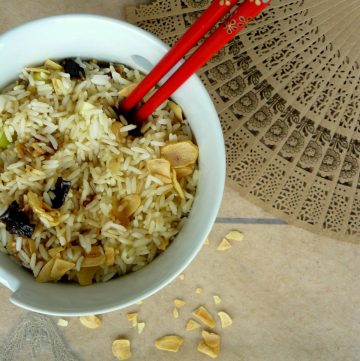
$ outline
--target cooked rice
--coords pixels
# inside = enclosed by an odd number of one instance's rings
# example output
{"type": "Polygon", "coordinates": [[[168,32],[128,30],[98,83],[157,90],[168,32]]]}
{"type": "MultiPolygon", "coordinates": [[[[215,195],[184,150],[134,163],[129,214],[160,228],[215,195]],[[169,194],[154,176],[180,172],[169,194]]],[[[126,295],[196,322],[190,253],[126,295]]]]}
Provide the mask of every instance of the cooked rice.
{"type": "Polygon", "coordinates": [[[192,205],[198,178],[197,167],[191,175],[185,177],[180,181],[186,199],[181,199],[172,184],[165,184],[162,178],[149,174],[145,160],[160,158],[160,149],[170,141],[194,140],[187,122],[178,122],[166,103],[150,117],[150,121],[143,126],[144,137],[134,137],[128,135],[136,126],[127,123],[125,117],[116,118],[113,108],[119,101],[119,91],[130,84],[141,81],[142,76],[138,71],[112,65],[107,68],[100,68],[94,61],[88,62],[77,59],[78,64],[84,67],[86,75],[85,80],[71,80],[68,73],[51,70],[50,74],[41,72],[42,80],[36,80],[32,71],[24,69],[16,83],[6,88],[0,95],[0,128],[11,143],[5,150],[0,151],[0,214],[4,213],[12,201],[17,201],[24,209],[36,226],[33,237],[35,252],[31,254],[27,238],[8,233],[0,221],[1,250],[17,257],[25,267],[31,269],[35,277],[50,258],[48,251],[53,248],[65,247],[59,254],[62,259],[76,263],[75,268],[67,273],[67,279],[75,279],[87,254],[91,252],[93,246],[112,247],[115,251],[115,263],[111,266],[100,266],[94,277],[97,282],[107,281],[116,276],[140,269],[153,260],[157,254],[166,249],[179,231],[192,205]],[[36,193],[50,207],[54,195],[51,191],[59,177],[71,182],[71,188],[60,210],[59,225],[53,226],[38,218],[29,205],[27,195],[29,191],[36,193]],[[131,194],[138,194],[141,198],[141,203],[127,227],[119,223],[111,214],[114,200],[120,200],[131,194]],[[118,138],[111,130],[112,123],[119,121],[123,124],[118,138]],[[28,151],[21,155],[14,144],[22,144],[28,151]],[[85,102],[93,105],[90,110],[84,107],[85,102]]]}

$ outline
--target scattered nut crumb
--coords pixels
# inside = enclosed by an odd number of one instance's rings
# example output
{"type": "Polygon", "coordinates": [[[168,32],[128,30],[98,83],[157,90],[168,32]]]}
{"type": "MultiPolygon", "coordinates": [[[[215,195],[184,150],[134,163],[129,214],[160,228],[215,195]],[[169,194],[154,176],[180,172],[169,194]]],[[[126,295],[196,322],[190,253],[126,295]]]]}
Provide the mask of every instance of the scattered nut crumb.
{"type": "Polygon", "coordinates": [[[137,325],[138,330],[138,334],[141,334],[143,331],[145,327],[145,322],[139,322],[137,325]]]}
{"type": "Polygon", "coordinates": [[[221,311],[217,313],[221,321],[221,324],[222,328],[225,328],[233,324],[231,317],[226,313],[227,312],[221,311]]]}
{"type": "Polygon", "coordinates": [[[214,328],[216,324],[216,322],[212,316],[207,310],[205,307],[201,306],[196,310],[192,312],[193,315],[201,321],[207,326],[211,328],[214,328]]]}
{"type": "Polygon", "coordinates": [[[222,301],[222,298],[221,300],[220,296],[217,295],[213,295],[213,298],[215,305],[219,305],[222,301]]]}
{"type": "Polygon", "coordinates": [[[185,274],[181,274],[179,277],[180,280],[184,280],[185,278],[185,274]]]}
{"type": "Polygon", "coordinates": [[[137,321],[138,313],[136,312],[132,312],[134,313],[129,313],[127,316],[128,322],[129,320],[132,324],[132,327],[136,327],[137,323],[137,321]]]}
{"type": "Polygon", "coordinates": [[[210,243],[209,239],[206,239],[204,242],[205,245],[209,245],[210,243]]]}
{"type": "Polygon", "coordinates": [[[156,340],[155,345],[157,349],[167,351],[174,352],[178,352],[178,351],[183,343],[184,339],[182,337],[174,335],[168,335],[156,340]]]}
{"type": "Polygon", "coordinates": [[[219,244],[217,248],[218,251],[224,251],[232,247],[230,243],[224,238],[219,244]]]}
{"type": "Polygon", "coordinates": [[[118,339],[112,342],[112,352],[115,357],[120,360],[126,360],[130,358],[132,356],[130,344],[130,341],[126,339],[118,339]]]}
{"type": "Polygon", "coordinates": [[[198,294],[202,294],[203,293],[203,289],[199,287],[197,288],[196,288],[195,292],[198,294]]]}
{"type": "Polygon", "coordinates": [[[219,354],[220,350],[220,336],[214,333],[206,332],[208,331],[203,330],[202,333],[203,340],[201,340],[198,346],[198,351],[203,353],[207,355],[212,358],[216,358],[219,354]]]}
{"type": "Polygon", "coordinates": [[[59,317],[57,324],[59,326],[63,327],[67,327],[68,325],[68,321],[64,319],[60,318],[59,317]]]}
{"type": "Polygon", "coordinates": [[[191,331],[200,327],[202,326],[197,322],[191,319],[189,319],[186,325],[186,331],[191,331]]]}
{"type": "Polygon", "coordinates": [[[174,308],[172,314],[173,312],[173,316],[175,319],[179,318],[179,313],[177,308],[176,307],[174,308]]]}
{"type": "Polygon", "coordinates": [[[91,329],[95,329],[99,327],[100,326],[102,322],[100,318],[99,317],[94,315],[89,315],[91,316],[81,316],[80,318],[80,322],[86,327],[91,329]]]}
{"type": "Polygon", "coordinates": [[[176,308],[180,308],[184,306],[186,303],[186,302],[180,299],[175,299],[174,302],[174,304],[176,308]]]}
{"type": "Polygon", "coordinates": [[[235,231],[230,231],[225,237],[230,240],[239,241],[243,241],[244,237],[243,233],[242,233],[238,231],[234,230],[235,231]]]}

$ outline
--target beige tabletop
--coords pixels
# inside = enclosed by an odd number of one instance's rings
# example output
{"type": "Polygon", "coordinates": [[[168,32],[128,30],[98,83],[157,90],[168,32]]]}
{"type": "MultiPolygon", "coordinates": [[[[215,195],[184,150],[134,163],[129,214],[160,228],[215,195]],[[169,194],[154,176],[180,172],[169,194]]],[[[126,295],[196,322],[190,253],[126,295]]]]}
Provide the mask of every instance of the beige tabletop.
{"type": "MultiPolygon", "coordinates": [[[[215,331],[222,335],[222,348],[219,360],[238,361],[355,361],[360,360],[360,281],[360,246],[336,241],[315,235],[303,230],[284,224],[241,198],[234,189],[227,185],[218,221],[209,236],[210,245],[204,246],[199,255],[186,271],[184,280],[178,279],[142,304],[102,317],[102,324],[96,331],[83,328],[78,319],[69,319],[68,328],[57,327],[59,334],[63,336],[66,347],[80,360],[115,360],[111,351],[111,341],[120,336],[131,340],[133,352],[132,360],[158,361],[163,360],[203,360],[210,359],[196,351],[200,331],[185,332],[184,326],[191,315],[191,311],[200,305],[205,305],[214,315],[219,310],[225,310],[233,317],[233,326],[222,330],[218,321],[215,331]],[[154,341],[165,334],[177,334],[186,338],[180,352],[171,354],[154,349],[154,341]],[[245,236],[243,242],[233,242],[232,249],[222,252],[216,251],[217,244],[227,232],[233,229],[241,230],[245,236]],[[139,320],[147,323],[144,332],[139,336],[126,319],[126,314],[131,311],[139,311],[139,320]],[[172,316],[173,300],[176,296],[188,302],[180,311],[180,316],[177,320],[172,316]],[[215,307],[212,298],[214,294],[221,295],[222,303],[215,307]],[[203,294],[195,293],[197,287],[203,288],[203,294]]],[[[85,12],[123,18],[125,5],[142,2],[126,0],[0,0],[0,33],[18,24],[37,18],[56,14],[85,12]]],[[[20,322],[31,315],[9,303],[10,292],[0,285],[0,345],[6,345],[20,322]]],[[[27,342],[31,343],[31,336],[27,335],[27,342]]],[[[15,360],[23,360],[19,355],[15,360]]],[[[1,353],[0,360],[5,360],[1,353]]]]}

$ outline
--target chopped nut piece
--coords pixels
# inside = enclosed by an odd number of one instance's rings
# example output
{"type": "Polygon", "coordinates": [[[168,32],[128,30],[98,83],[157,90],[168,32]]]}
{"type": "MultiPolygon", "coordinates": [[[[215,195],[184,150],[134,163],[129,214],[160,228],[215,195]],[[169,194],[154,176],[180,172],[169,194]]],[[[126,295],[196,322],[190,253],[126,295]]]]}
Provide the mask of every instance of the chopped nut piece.
{"type": "Polygon", "coordinates": [[[66,273],[67,272],[72,269],[75,268],[75,263],[56,258],[52,269],[51,272],[51,277],[52,279],[57,281],[61,279],[66,273]]]}
{"type": "Polygon", "coordinates": [[[138,330],[138,334],[141,334],[143,331],[145,327],[145,322],[139,322],[137,325],[138,330]]]}
{"type": "Polygon", "coordinates": [[[94,315],[89,315],[91,316],[81,316],[80,318],[80,322],[86,327],[91,329],[95,329],[99,327],[100,326],[102,322],[100,318],[99,317],[94,315]]]}
{"type": "Polygon", "coordinates": [[[44,66],[53,70],[62,71],[63,69],[63,67],[59,64],[50,59],[48,59],[44,62],[44,66]]]}
{"type": "Polygon", "coordinates": [[[170,161],[172,168],[178,168],[185,167],[190,165],[195,164],[198,157],[198,148],[195,144],[190,141],[181,141],[183,142],[171,143],[161,148],[160,152],[163,157],[170,161]]]}
{"type": "Polygon", "coordinates": [[[68,321],[64,319],[60,318],[59,317],[57,324],[59,326],[63,327],[67,327],[68,325],[68,321]]]}
{"type": "Polygon", "coordinates": [[[181,274],[179,277],[179,279],[183,281],[184,279],[185,281],[185,274],[181,274]]]}
{"type": "Polygon", "coordinates": [[[225,312],[221,311],[217,313],[221,321],[221,324],[222,328],[225,328],[233,324],[231,317],[225,312]]]}
{"type": "Polygon", "coordinates": [[[86,268],[82,268],[77,274],[78,281],[81,286],[84,286],[91,285],[94,277],[99,268],[100,267],[90,267],[86,268]]]}
{"type": "Polygon", "coordinates": [[[160,159],[155,159],[147,160],[146,163],[147,168],[150,174],[156,176],[160,175],[169,179],[170,181],[171,177],[170,163],[168,160],[159,158],[160,159]]]}
{"type": "Polygon", "coordinates": [[[45,227],[48,223],[51,226],[57,226],[60,222],[60,212],[51,208],[36,194],[30,191],[27,195],[29,204],[32,209],[38,216],[43,223],[45,222],[45,227]]]}
{"type": "Polygon", "coordinates": [[[214,295],[213,298],[215,305],[219,305],[220,304],[222,300],[221,299],[218,295],[214,295]]]}
{"type": "Polygon", "coordinates": [[[126,339],[119,339],[112,342],[112,352],[115,357],[119,360],[126,360],[130,358],[132,356],[131,349],[130,341],[126,339]]]}
{"type": "Polygon", "coordinates": [[[230,231],[225,237],[230,240],[239,241],[243,241],[244,237],[243,233],[242,233],[238,231],[230,231]]]}
{"type": "Polygon", "coordinates": [[[129,85],[124,87],[124,88],[120,90],[118,94],[123,97],[127,97],[134,91],[138,84],[136,83],[134,83],[129,85]]]}
{"type": "Polygon", "coordinates": [[[189,319],[186,325],[186,331],[191,331],[200,327],[202,326],[197,322],[191,319],[189,319]]]}
{"type": "Polygon", "coordinates": [[[137,321],[138,313],[134,312],[133,313],[129,313],[127,316],[128,322],[129,320],[132,324],[132,327],[136,327],[137,323],[138,323],[137,321]]]}
{"type": "Polygon", "coordinates": [[[54,247],[56,248],[52,248],[48,250],[48,255],[49,253],[50,257],[54,258],[55,256],[64,250],[64,247],[54,247]]]}
{"type": "Polygon", "coordinates": [[[197,294],[202,294],[203,293],[203,289],[198,287],[198,289],[197,287],[195,291],[196,293],[197,294]]]}
{"type": "Polygon", "coordinates": [[[224,238],[219,244],[217,248],[218,251],[224,251],[232,247],[232,245],[224,238]]]}
{"type": "Polygon", "coordinates": [[[205,307],[201,306],[196,310],[192,312],[193,315],[201,321],[207,326],[211,328],[214,328],[216,323],[212,316],[207,310],[205,307]]]}
{"type": "Polygon", "coordinates": [[[192,174],[194,170],[193,166],[185,166],[187,167],[176,168],[176,171],[177,179],[180,179],[192,174]]]}
{"type": "Polygon", "coordinates": [[[173,310],[173,317],[176,319],[180,318],[179,317],[179,313],[177,308],[175,307],[173,310]]]}
{"type": "Polygon", "coordinates": [[[104,254],[103,248],[100,246],[93,246],[90,253],[85,257],[81,265],[81,268],[94,267],[100,266],[105,264],[106,258],[104,254]]]}
{"type": "Polygon", "coordinates": [[[174,302],[174,304],[176,308],[180,308],[184,306],[186,303],[186,302],[180,299],[175,299],[174,302]]]}
{"type": "Polygon", "coordinates": [[[174,352],[178,352],[183,342],[184,341],[182,337],[174,335],[168,335],[156,340],[155,345],[157,349],[167,351],[174,352]]]}
{"type": "Polygon", "coordinates": [[[198,347],[198,351],[203,353],[207,355],[212,358],[216,358],[219,354],[220,350],[220,336],[214,333],[206,332],[208,331],[203,330],[202,333],[203,340],[199,343],[198,347]]]}
{"type": "Polygon", "coordinates": [[[37,282],[43,283],[48,282],[52,280],[51,273],[53,266],[55,262],[55,260],[54,258],[50,260],[43,266],[36,279],[37,282]]]}
{"type": "Polygon", "coordinates": [[[177,170],[173,169],[173,174],[172,178],[174,187],[176,191],[179,195],[181,199],[185,199],[185,197],[182,189],[177,179],[176,175],[176,171],[177,170]]]}
{"type": "Polygon", "coordinates": [[[209,239],[206,239],[204,242],[205,245],[209,245],[210,243],[209,239]]]}
{"type": "Polygon", "coordinates": [[[182,108],[179,105],[172,101],[168,101],[168,105],[170,109],[171,110],[173,111],[176,118],[181,121],[183,120],[182,108]]]}
{"type": "Polygon", "coordinates": [[[115,251],[113,247],[109,247],[105,246],[104,248],[106,261],[106,265],[109,266],[113,266],[115,262],[115,251]]]}

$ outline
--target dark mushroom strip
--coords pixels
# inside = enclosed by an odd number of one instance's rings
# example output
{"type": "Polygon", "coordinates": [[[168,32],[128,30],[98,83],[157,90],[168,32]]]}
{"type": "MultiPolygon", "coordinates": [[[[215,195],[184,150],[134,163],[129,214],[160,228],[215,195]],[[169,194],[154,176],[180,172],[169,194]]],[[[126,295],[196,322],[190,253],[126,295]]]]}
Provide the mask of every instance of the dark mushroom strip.
{"type": "Polygon", "coordinates": [[[69,181],[63,180],[63,177],[59,177],[56,182],[55,187],[52,191],[53,192],[55,196],[52,200],[52,208],[57,209],[59,209],[64,203],[67,195],[71,187],[71,182],[69,181]]]}

